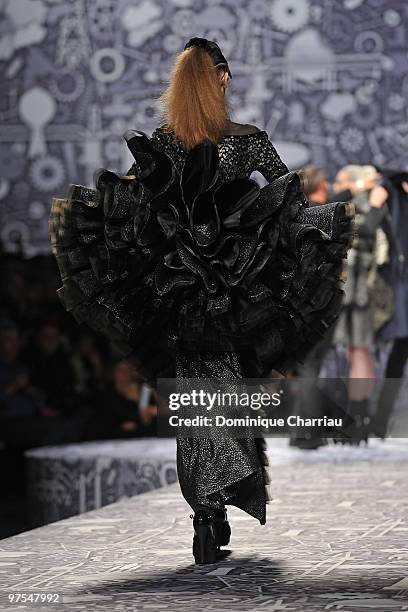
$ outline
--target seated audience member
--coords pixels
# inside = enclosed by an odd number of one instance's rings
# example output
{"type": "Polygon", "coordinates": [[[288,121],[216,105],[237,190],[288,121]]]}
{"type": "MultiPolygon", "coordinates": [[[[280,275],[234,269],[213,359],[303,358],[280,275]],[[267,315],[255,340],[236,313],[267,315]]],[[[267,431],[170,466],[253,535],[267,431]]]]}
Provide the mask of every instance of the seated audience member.
{"type": "Polygon", "coordinates": [[[94,394],[104,390],[107,372],[106,355],[102,349],[100,340],[91,332],[81,330],[81,333],[74,343],[74,348],[72,356],[72,361],[75,373],[75,378],[76,382],[75,389],[79,396],[86,402],[91,401],[94,394]]]}
{"type": "Polygon", "coordinates": [[[143,436],[147,431],[139,410],[141,390],[141,384],[135,368],[125,359],[121,359],[113,365],[113,379],[107,386],[104,391],[96,396],[94,416],[89,424],[87,433],[88,439],[130,438],[143,436]]]}
{"type": "Polygon", "coordinates": [[[28,367],[32,384],[43,393],[46,408],[42,414],[48,416],[55,416],[59,415],[68,416],[73,413],[76,407],[75,398],[75,375],[69,351],[64,345],[62,336],[58,327],[51,323],[43,323],[35,333],[28,345],[22,353],[22,359],[28,367]]]}
{"type": "Polygon", "coordinates": [[[31,416],[36,415],[41,406],[41,402],[30,382],[27,369],[19,360],[20,351],[21,345],[20,336],[18,328],[14,323],[5,321],[0,324],[0,418],[13,418],[31,416]]]}

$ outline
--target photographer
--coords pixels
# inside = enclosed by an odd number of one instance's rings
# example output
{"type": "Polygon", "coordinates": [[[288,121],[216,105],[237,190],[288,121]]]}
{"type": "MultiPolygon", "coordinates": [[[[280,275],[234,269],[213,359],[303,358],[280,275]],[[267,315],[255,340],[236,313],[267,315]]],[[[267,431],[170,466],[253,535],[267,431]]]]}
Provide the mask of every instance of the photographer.
{"type": "Polygon", "coordinates": [[[392,170],[383,170],[381,179],[370,195],[370,211],[361,230],[361,234],[373,232],[375,228],[382,227],[387,238],[388,246],[388,255],[386,260],[380,268],[380,276],[385,286],[392,291],[393,305],[387,320],[382,327],[379,333],[379,339],[385,341],[392,341],[393,345],[386,364],[385,375],[378,402],[374,425],[374,433],[381,438],[385,438],[387,433],[389,421],[402,381],[402,377],[408,357],[408,268],[407,264],[408,252],[408,172],[392,170]]]}

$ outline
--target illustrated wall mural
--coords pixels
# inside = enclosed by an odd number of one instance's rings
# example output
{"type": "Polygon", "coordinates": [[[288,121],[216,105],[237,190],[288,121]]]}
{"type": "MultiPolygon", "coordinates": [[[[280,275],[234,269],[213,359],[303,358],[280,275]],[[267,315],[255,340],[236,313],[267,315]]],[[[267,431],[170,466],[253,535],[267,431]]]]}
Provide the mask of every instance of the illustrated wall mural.
{"type": "Polygon", "coordinates": [[[252,123],[267,131],[286,164],[293,170],[311,161],[326,167],[332,179],[338,168],[348,163],[364,163],[407,168],[408,112],[407,34],[408,2],[399,0],[0,0],[0,63],[2,95],[0,99],[0,241],[7,252],[22,250],[27,257],[50,252],[47,221],[52,196],[64,196],[69,183],[93,184],[94,170],[101,166],[124,173],[132,162],[122,134],[132,127],[150,133],[156,125],[156,100],[165,85],[173,59],[190,37],[195,35],[217,40],[230,63],[233,77],[229,91],[234,121],[252,123]]]}

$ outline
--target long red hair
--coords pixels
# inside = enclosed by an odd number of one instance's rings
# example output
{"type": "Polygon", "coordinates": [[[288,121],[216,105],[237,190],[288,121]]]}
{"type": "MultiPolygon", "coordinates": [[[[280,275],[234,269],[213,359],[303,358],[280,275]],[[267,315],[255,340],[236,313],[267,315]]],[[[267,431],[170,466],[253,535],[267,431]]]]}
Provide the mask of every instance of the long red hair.
{"type": "Polygon", "coordinates": [[[220,74],[226,69],[221,66],[215,67],[208,53],[202,48],[193,46],[185,50],[178,55],[173,66],[168,87],[159,99],[162,109],[162,113],[166,129],[173,132],[175,137],[180,140],[183,147],[188,150],[206,139],[216,143],[222,135],[230,116],[228,100],[223,92],[220,81],[220,74]]]}

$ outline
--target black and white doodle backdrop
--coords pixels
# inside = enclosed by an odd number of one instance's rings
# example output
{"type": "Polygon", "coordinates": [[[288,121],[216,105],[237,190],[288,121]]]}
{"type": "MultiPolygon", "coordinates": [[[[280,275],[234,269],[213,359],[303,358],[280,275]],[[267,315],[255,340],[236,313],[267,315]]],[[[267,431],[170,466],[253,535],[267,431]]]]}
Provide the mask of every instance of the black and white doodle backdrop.
{"type": "Polygon", "coordinates": [[[130,157],[121,134],[130,127],[150,133],[156,124],[156,101],[165,84],[174,57],[193,34],[217,40],[231,65],[233,76],[229,93],[235,121],[253,123],[266,129],[286,163],[293,169],[311,161],[327,166],[331,176],[345,163],[373,163],[395,167],[407,167],[408,101],[407,42],[408,2],[402,0],[1,0],[0,5],[0,63],[1,77],[0,118],[0,203],[1,243],[7,252],[22,248],[26,256],[50,252],[47,222],[52,196],[64,196],[69,182],[92,185],[95,168],[106,167],[119,172],[128,169],[130,157]]]}

